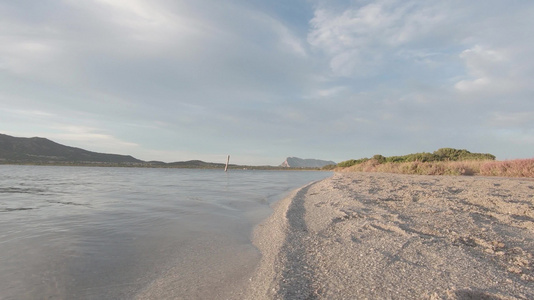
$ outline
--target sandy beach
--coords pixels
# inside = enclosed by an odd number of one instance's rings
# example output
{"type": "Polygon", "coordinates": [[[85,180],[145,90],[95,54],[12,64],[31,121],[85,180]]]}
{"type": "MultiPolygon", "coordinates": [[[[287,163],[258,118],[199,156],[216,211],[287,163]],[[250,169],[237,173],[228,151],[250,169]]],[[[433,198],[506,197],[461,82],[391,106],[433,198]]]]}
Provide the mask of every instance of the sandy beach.
{"type": "Polygon", "coordinates": [[[245,299],[534,299],[534,180],[484,177],[420,176],[374,173],[335,173],[331,178],[307,185],[276,204],[273,214],[255,229],[253,240],[262,253],[261,263],[250,279],[247,289],[235,297],[245,299]]]}

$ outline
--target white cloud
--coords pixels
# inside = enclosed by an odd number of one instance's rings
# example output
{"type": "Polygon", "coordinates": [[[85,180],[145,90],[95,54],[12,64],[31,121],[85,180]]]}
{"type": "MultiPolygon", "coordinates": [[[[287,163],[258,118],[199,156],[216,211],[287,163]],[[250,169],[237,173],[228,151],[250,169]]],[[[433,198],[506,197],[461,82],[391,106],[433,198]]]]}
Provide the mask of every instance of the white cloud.
{"type": "Polygon", "coordinates": [[[34,75],[37,74],[42,75],[54,73],[54,62],[58,60],[61,56],[62,52],[54,43],[43,39],[36,39],[8,36],[0,36],[0,70],[11,72],[20,76],[34,75]]]}
{"type": "Polygon", "coordinates": [[[523,80],[513,75],[517,69],[516,62],[511,59],[504,49],[500,50],[485,48],[479,45],[475,45],[474,47],[463,51],[460,56],[465,62],[467,69],[473,79],[466,80],[462,80],[455,84],[456,89],[462,92],[471,93],[481,92],[488,94],[511,92],[520,88],[523,80]]]}
{"type": "Polygon", "coordinates": [[[287,49],[293,53],[301,56],[306,57],[307,53],[305,49],[302,44],[302,41],[298,38],[285,26],[279,22],[271,18],[272,22],[272,26],[273,30],[277,33],[279,39],[279,43],[281,44],[283,48],[287,49]]]}
{"type": "Polygon", "coordinates": [[[302,97],[305,99],[318,99],[316,98],[330,99],[334,97],[336,97],[348,91],[348,87],[344,86],[336,86],[332,87],[328,87],[319,89],[311,90],[309,94],[302,97]]]}
{"type": "MultiPolygon", "coordinates": [[[[427,5],[412,1],[375,1],[369,4],[358,6],[351,6],[340,12],[336,10],[327,8],[320,8],[315,11],[315,16],[310,22],[312,27],[307,40],[312,46],[325,52],[330,60],[330,66],[334,75],[341,76],[350,76],[355,74],[363,76],[375,75],[380,67],[394,56],[398,55],[397,51],[402,51],[402,47],[410,43],[414,44],[423,39],[431,37],[439,26],[446,20],[445,16],[447,12],[443,6],[435,3],[427,5]]],[[[418,51],[424,52],[425,48],[418,51]]]]}
{"type": "MultiPolygon", "coordinates": [[[[126,13],[130,13],[138,19],[141,20],[145,20],[146,22],[161,23],[165,23],[168,19],[165,15],[164,10],[160,10],[155,6],[143,1],[133,0],[94,0],[94,2],[103,4],[114,8],[118,11],[126,13]]],[[[154,3],[157,5],[157,2],[154,3]]]]}
{"type": "Polygon", "coordinates": [[[135,42],[142,43],[149,43],[153,46],[164,47],[165,45],[174,44],[178,41],[183,40],[185,36],[200,35],[205,28],[201,22],[190,16],[187,6],[176,3],[171,7],[161,5],[160,1],[126,0],[93,0],[102,6],[98,14],[103,15],[109,15],[110,21],[127,31],[121,33],[135,42]]]}
{"type": "Polygon", "coordinates": [[[140,146],[136,143],[124,141],[101,129],[75,125],[63,124],[55,126],[55,133],[47,134],[47,137],[65,145],[81,147],[91,151],[122,154],[124,153],[128,153],[140,146]]]}
{"type": "Polygon", "coordinates": [[[22,109],[4,108],[0,108],[0,111],[3,111],[8,114],[13,115],[18,115],[19,117],[30,118],[37,118],[44,117],[46,118],[55,117],[56,115],[52,113],[44,111],[36,110],[28,109],[30,110],[22,109]]]}

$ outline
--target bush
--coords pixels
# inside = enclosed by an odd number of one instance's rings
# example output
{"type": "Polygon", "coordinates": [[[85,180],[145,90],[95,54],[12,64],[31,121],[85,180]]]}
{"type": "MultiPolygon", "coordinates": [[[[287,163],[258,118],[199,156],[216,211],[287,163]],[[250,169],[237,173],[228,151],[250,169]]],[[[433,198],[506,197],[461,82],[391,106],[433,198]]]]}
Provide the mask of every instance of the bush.
{"type": "Polygon", "coordinates": [[[439,161],[455,161],[478,160],[495,160],[495,156],[490,154],[476,153],[472,153],[464,149],[460,150],[451,148],[441,148],[433,153],[437,158],[438,156],[439,161]]]}
{"type": "Polygon", "coordinates": [[[372,159],[376,161],[380,164],[385,163],[387,159],[383,156],[379,154],[377,154],[373,156],[372,159]]]}
{"type": "Polygon", "coordinates": [[[408,160],[406,161],[412,162],[416,161],[423,162],[428,162],[437,161],[440,159],[434,155],[430,153],[422,152],[424,153],[419,153],[408,155],[408,160]]]}
{"type": "MultiPolygon", "coordinates": [[[[495,160],[495,156],[490,154],[476,153],[472,153],[464,149],[460,150],[452,148],[442,148],[430,153],[426,152],[416,153],[400,156],[395,156],[385,157],[379,154],[373,156],[372,159],[376,160],[379,164],[388,163],[421,162],[457,161],[484,160],[495,160]]],[[[340,163],[336,166],[344,168],[367,162],[370,159],[366,158],[356,160],[352,159],[340,163]]]]}
{"type": "Polygon", "coordinates": [[[361,159],[355,160],[353,159],[341,162],[336,165],[339,167],[340,167],[344,168],[353,166],[359,164],[363,163],[369,160],[368,158],[363,158],[361,159]]]}
{"type": "Polygon", "coordinates": [[[338,166],[334,164],[330,164],[332,165],[327,165],[322,167],[321,170],[326,170],[328,171],[333,170],[338,166]]]}

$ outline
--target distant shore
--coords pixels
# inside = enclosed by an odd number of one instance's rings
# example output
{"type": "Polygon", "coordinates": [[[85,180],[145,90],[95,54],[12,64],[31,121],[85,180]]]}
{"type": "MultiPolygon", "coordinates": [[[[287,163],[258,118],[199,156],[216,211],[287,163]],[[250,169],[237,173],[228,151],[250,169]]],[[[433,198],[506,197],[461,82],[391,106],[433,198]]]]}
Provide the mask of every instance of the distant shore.
{"type": "Polygon", "coordinates": [[[431,176],[376,173],[336,173],[331,178],[305,186],[276,204],[274,214],[257,227],[254,233],[254,243],[262,253],[261,263],[251,278],[247,290],[239,292],[236,298],[259,299],[506,299],[534,299],[534,180],[459,176],[431,176]]]}
{"type": "MultiPolygon", "coordinates": [[[[152,163],[148,162],[144,163],[119,163],[97,162],[16,162],[10,161],[8,162],[0,160],[0,166],[5,165],[37,166],[58,166],[91,167],[107,167],[130,168],[155,168],[178,169],[219,169],[224,170],[225,166],[224,164],[201,162],[203,161],[192,161],[169,163],[152,163]]],[[[234,165],[230,164],[227,170],[272,170],[279,171],[277,170],[286,171],[325,171],[320,168],[293,167],[271,166],[260,166],[234,165]]]]}

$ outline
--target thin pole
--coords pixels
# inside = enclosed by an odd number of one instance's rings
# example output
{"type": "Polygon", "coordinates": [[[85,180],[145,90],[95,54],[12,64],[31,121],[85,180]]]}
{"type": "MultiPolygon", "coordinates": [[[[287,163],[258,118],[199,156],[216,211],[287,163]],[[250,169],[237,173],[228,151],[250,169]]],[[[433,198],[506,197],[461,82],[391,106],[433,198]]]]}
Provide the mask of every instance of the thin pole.
{"type": "Polygon", "coordinates": [[[230,154],[229,156],[228,154],[227,159],[225,167],[225,170],[223,171],[227,172],[227,170],[230,158],[230,154]]]}

